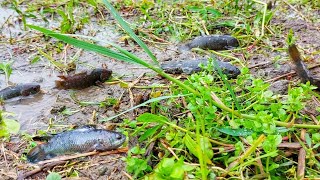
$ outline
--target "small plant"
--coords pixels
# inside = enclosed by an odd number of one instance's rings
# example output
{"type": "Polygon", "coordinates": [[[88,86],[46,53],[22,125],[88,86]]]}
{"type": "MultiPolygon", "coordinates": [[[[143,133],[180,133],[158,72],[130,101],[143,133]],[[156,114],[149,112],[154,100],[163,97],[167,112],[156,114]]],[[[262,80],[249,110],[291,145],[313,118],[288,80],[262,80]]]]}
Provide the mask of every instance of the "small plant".
{"type": "Polygon", "coordinates": [[[0,70],[4,72],[5,73],[6,83],[7,84],[8,84],[10,76],[11,76],[12,72],[12,70],[11,63],[6,63],[2,62],[4,63],[0,63],[0,70]]]}
{"type": "Polygon", "coordinates": [[[60,180],[63,178],[60,176],[61,175],[55,172],[50,172],[48,176],[47,175],[46,180],[60,180]]]}
{"type": "Polygon", "coordinates": [[[14,134],[18,133],[20,128],[20,124],[16,121],[12,119],[8,118],[14,114],[6,112],[0,110],[0,137],[9,137],[10,134],[14,134]]]}

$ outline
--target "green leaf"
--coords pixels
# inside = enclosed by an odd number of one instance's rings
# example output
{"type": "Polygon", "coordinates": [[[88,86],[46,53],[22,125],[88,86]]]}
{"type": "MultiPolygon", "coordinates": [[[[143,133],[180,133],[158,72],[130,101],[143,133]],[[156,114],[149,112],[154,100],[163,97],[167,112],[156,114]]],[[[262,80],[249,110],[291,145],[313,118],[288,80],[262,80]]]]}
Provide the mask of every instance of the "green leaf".
{"type": "Polygon", "coordinates": [[[244,128],[237,129],[227,128],[214,128],[216,129],[220,132],[233,136],[247,136],[252,134],[253,132],[254,131],[244,128]]]}
{"type": "Polygon", "coordinates": [[[145,52],[146,52],[156,65],[159,65],[159,63],[156,58],[144,42],[140,40],[140,39],[133,31],[130,27],[123,19],[110,3],[109,1],[105,0],[103,0],[103,2],[110,11],[113,16],[118,22],[121,26],[130,36],[132,38],[139,44],[141,48],[143,48],[145,52]]]}
{"type": "Polygon", "coordinates": [[[20,125],[19,122],[16,121],[11,119],[3,119],[3,121],[6,127],[7,132],[12,134],[16,134],[18,133],[20,129],[20,125]]]}
{"type": "Polygon", "coordinates": [[[124,114],[140,107],[146,106],[147,104],[160,101],[161,100],[172,98],[181,97],[188,96],[191,94],[186,94],[184,95],[167,96],[163,96],[156,98],[149,99],[149,100],[145,102],[133,107],[126,110],[114,116],[107,118],[99,120],[101,121],[108,121],[120,116],[124,114]]]}
{"type": "Polygon", "coordinates": [[[46,178],[46,180],[61,180],[62,178],[59,174],[55,172],[51,172],[46,178]]]}
{"type": "Polygon", "coordinates": [[[312,142],[311,138],[307,132],[305,135],[305,139],[308,146],[310,149],[312,146],[312,142]]]}
{"type": "Polygon", "coordinates": [[[165,117],[160,115],[156,115],[149,113],[145,113],[141,115],[137,118],[137,121],[144,122],[155,122],[163,124],[164,123],[168,122],[168,119],[165,117]]]}
{"type": "Polygon", "coordinates": [[[30,62],[32,64],[33,64],[39,61],[40,59],[40,57],[38,56],[34,57],[30,62]]]}
{"type": "Polygon", "coordinates": [[[47,35],[55,38],[65,42],[66,43],[70,44],[83,49],[86,50],[96,52],[110,57],[113,58],[127,62],[133,63],[137,63],[137,62],[126,56],[109,49],[102,46],[97,45],[89,43],[84,41],[78,40],[74,38],[69,37],[65,35],[60,34],[38,26],[30,25],[26,25],[31,28],[39,31],[47,35]]]}
{"type": "Polygon", "coordinates": [[[158,129],[162,127],[162,123],[161,125],[158,125],[146,130],[143,135],[140,136],[139,141],[143,141],[147,139],[148,137],[152,137],[157,131],[158,129]]]}
{"type": "MultiPolygon", "coordinates": [[[[213,156],[212,146],[208,138],[206,137],[201,137],[200,142],[200,146],[204,156],[204,161],[208,164],[212,164],[211,159],[213,156]]],[[[188,149],[192,154],[198,158],[199,158],[199,155],[197,150],[197,146],[198,146],[197,142],[192,139],[187,133],[184,138],[184,142],[188,149]]]]}

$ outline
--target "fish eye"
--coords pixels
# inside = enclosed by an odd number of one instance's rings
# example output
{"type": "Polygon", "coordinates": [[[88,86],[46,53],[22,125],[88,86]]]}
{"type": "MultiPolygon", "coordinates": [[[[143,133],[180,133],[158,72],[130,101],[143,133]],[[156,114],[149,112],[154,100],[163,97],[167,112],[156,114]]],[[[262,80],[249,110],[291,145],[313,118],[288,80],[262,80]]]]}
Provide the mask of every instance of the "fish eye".
{"type": "Polygon", "coordinates": [[[121,140],[122,138],[123,137],[119,134],[117,134],[116,137],[117,140],[121,140]]]}

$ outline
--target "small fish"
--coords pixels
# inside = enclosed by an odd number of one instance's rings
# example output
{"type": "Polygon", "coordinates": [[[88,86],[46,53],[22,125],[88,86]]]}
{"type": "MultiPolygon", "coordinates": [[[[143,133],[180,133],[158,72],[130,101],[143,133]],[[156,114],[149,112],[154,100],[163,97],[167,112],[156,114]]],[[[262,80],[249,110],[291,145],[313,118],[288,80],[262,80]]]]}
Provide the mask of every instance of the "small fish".
{"type": "Polygon", "coordinates": [[[40,90],[40,85],[36,83],[27,83],[25,84],[19,84],[14,86],[10,86],[4,89],[0,90],[0,99],[5,100],[20,96],[29,96],[29,95],[38,93],[40,90]]]}
{"type": "Polygon", "coordinates": [[[311,84],[317,86],[319,91],[320,87],[320,79],[317,77],[312,76],[312,75],[305,64],[301,58],[300,54],[295,44],[291,44],[288,49],[289,55],[295,66],[295,70],[298,75],[304,84],[305,83],[309,80],[311,84]]]}
{"type": "MultiPolygon", "coordinates": [[[[166,73],[175,74],[190,74],[198,72],[202,71],[201,70],[201,67],[200,69],[199,64],[203,64],[205,66],[209,63],[208,59],[199,59],[195,60],[191,60],[179,61],[174,62],[174,61],[166,63],[167,64],[162,64],[161,67],[166,73]]],[[[228,78],[235,78],[241,73],[239,69],[235,66],[231,65],[230,63],[217,60],[216,61],[217,63],[221,69],[223,73],[227,75],[228,78]]]]}
{"type": "Polygon", "coordinates": [[[32,163],[36,163],[40,161],[47,160],[60,155],[89,152],[94,151],[101,151],[112,150],[116,149],[122,145],[125,141],[126,137],[122,134],[117,132],[101,129],[97,129],[92,126],[84,126],[74,130],[63,132],[52,137],[47,143],[41,144],[35,147],[27,154],[27,158],[28,162],[32,163]]]}
{"type": "Polygon", "coordinates": [[[201,36],[197,37],[189,43],[185,44],[184,46],[180,47],[180,50],[184,51],[185,50],[189,50],[193,48],[199,48],[207,50],[207,49],[212,50],[225,50],[234,48],[239,46],[239,43],[237,39],[229,35],[211,35],[207,36],[201,36]]]}
{"type": "Polygon", "coordinates": [[[59,80],[55,81],[56,87],[56,88],[61,89],[83,89],[89,87],[93,85],[98,85],[98,84],[103,82],[110,78],[112,71],[104,68],[98,68],[93,70],[89,73],[90,72],[84,72],[76,74],[72,76],[58,76],[63,80],[59,80]]]}

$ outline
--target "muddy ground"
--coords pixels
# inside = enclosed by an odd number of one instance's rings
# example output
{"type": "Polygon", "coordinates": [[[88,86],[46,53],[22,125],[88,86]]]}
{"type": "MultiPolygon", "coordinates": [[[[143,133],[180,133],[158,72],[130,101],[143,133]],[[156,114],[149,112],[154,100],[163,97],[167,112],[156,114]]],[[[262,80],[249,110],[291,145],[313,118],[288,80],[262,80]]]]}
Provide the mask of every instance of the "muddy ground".
{"type": "MultiPolygon", "coordinates": [[[[75,125],[98,123],[109,127],[108,123],[100,123],[101,119],[112,116],[131,107],[128,89],[120,87],[119,83],[105,83],[104,87],[93,86],[83,90],[74,91],[77,98],[81,101],[98,102],[108,98],[120,99],[119,109],[94,105],[82,107],[70,97],[72,91],[55,89],[54,81],[58,79],[57,75],[64,74],[53,67],[46,58],[42,57],[39,62],[33,64],[29,62],[37,55],[39,49],[45,50],[48,43],[58,43],[53,38],[46,42],[41,34],[30,30],[24,31],[18,14],[7,6],[1,6],[0,11],[0,62],[13,62],[13,72],[9,84],[15,84],[29,82],[39,82],[43,92],[30,97],[13,99],[5,103],[2,109],[17,114],[14,118],[20,122],[21,126],[20,135],[13,136],[10,142],[1,142],[0,165],[0,179],[16,179],[20,173],[32,170],[34,166],[26,163],[24,156],[30,146],[22,134],[35,134],[38,130],[61,131],[75,125]],[[65,109],[72,113],[67,115],[62,113],[65,109]]],[[[310,13],[314,19],[320,19],[320,11],[309,12],[303,17],[287,5],[283,5],[284,11],[277,11],[271,23],[279,28],[283,34],[276,35],[269,39],[270,47],[259,47],[241,44],[248,51],[235,54],[246,66],[251,67],[251,71],[256,77],[260,77],[264,80],[270,80],[272,91],[279,93],[285,93],[288,86],[292,81],[293,74],[279,78],[278,77],[293,71],[288,55],[283,51],[279,52],[277,48],[286,48],[285,38],[290,27],[294,30],[298,46],[305,50],[303,53],[308,65],[314,65],[319,63],[320,37],[320,22],[310,22],[310,13]],[[242,58],[241,53],[249,53],[246,59],[242,58]],[[265,53],[257,54],[258,50],[265,53]],[[311,52],[319,52],[314,54],[311,52]]],[[[146,73],[136,85],[150,85],[154,83],[168,83],[149,70],[139,66],[113,60],[95,53],[83,51],[67,46],[63,53],[53,53],[53,59],[72,58],[76,53],[80,53],[75,71],[69,73],[79,72],[106,64],[113,72],[113,79],[119,78],[124,81],[131,82],[144,73],[146,73]]],[[[82,179],[127,179],[125,173],[125,164],[120,158],[125,156],[125,153],[106,156],[95,156],[77,159],[74,166],[49,168],[50,171],[63,171],[67,174],[78,172],[78,176],[82,179]]],[[[139,48],[132,43],[127,45],[119,38],[123,36],[112,19],[107,13],[108,23],[101,26],[94,19],[76,34],[88,35],[114,42],[129,50],[145,60],[150,61],[147,55],[139,48]]],[[[150,45],[152,50],[160,62],[168,60],[182,59],[188,57],[200,57],[196,53],[180,54],[175,43],[164,45],[150,45]]],[[[48,168],[43,171],[33,175],[28,179],[44,179],[47,174],[48,168]]],[[[147,94],[151,91],[132,88],[133,96],[140,94],[147,94]]],[[[111,122],[117,123],[126,118],[134,118],[133,113],[129,113],[111,122]]],[[[3,88],[7,86],[4,75],[0,73],[0,87],[3,88]]],[[[28,19],[28,23],[33,24],[44,25],[36,21],[28,19]]],[[[49,28],[54,27],[57,22],[51,22],[49,28]]],[[[311,72],[318,73],[320,68],[315,68],[311,72]]],[[[221,59],[229,62],[229,59],[221,59]]]]}

